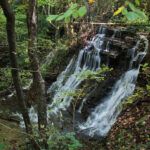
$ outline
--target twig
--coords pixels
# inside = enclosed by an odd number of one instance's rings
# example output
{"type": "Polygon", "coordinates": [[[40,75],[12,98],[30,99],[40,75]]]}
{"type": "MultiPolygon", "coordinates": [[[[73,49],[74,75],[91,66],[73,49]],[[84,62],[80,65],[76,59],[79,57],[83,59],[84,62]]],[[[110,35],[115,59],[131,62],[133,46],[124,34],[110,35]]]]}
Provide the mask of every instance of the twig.
{"type": "Polygon", "coordinates": [[[82,24],[82,23],[94,25],[109,25],[113,26],[111,25],[125,26],[130,26],[128,25],[133,26],[150,26],[150,24],[139,24],[133,23],[135,24],[131,23],[111,23],[113,22],[107,23],[105,23],[101,22],[103,23],[97,22],[73,22],[73,24],[82,24]]]}

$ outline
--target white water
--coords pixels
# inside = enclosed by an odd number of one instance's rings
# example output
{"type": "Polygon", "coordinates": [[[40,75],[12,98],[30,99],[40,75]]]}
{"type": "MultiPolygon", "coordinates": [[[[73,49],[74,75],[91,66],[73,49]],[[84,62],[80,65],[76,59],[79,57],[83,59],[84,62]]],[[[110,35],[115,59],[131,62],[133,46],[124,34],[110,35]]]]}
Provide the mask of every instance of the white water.
{"type": "Polygon", "coordinates": [[[87,134],[90,136],[98,135],[101,136],[106,136],[109,131],[114,123],[115,123],[117,118],[120,113],[121,109],[119,106],[121,106],[121,103],[124,99],[133,94],[136,85],[136,81],[139,73],[140,64],[142,60],[146,54],[148,47],[148,42],[146,38],[142,36],[141,37],[141,38],[133,48],[131,51],[133,52],[131,56],[130,69],[123,75],[121,77],[116,83],[112,89],[112,90],[108,96],[101,101],[103,102],[99,104],[87,119],[87,121],[79,126],[81,130],[83,130],[85,134],[87,134]],[[141,40],[145,40],[144,41],[145,43],[145,48],[144,52],[138,52],[135,56],[135,50],[137,49],[141,40]],[[132,69],[134,61],[138,63],[138,68],[136,69],[132,69]]]}
{"type": "MultiPolygon", "coordinates": [[[[86,122],[80,125],[80,130],[82,130],[87,134],[91,136],[97,135],[102,136],[106,136],[109,131],[116,120],[121,110],[119,106],[124,99],[131,95],[134,91],[136,82],[139,72],[139,65],[142,60],[146,54],[148,47],[148,42],[145,37],[141,37],[145,42],[145,51],[137,53],[136,49],[137,50],[140,43],[140,39],[137,43],[130,51],[131,59],[129,70],[117,81],[112,90],[107,97],[103,99],[101,104],[98,105],[88,118],[86,122]],[[137,69],[133,69],[134,63],[138,62],[137,69]]],[[[74,57],[70,62],[66,69],[58,77],[56,82],[52,84],[48,91],[52,95],[53,103],[47,106],[48,112],[47,111],[48,117],[52,113],[57,113],[62,111],[60,110],[66,110],[70,105],[72,98],[71,96],[64,96],[64,92],[72,91],[78,88],[82,81],[82,79],[77,78],[77,74],[85,70],[89,69],[95,71],[100,68],[101,59],[100,55],[100,51],[103,50],[103,46],[104,42],[103,39],[105,36],[105,30],[102,30],[101,34],[97,34],[89,43],[87,47],[86,47],[80,51],[77,60],[74,57]]],[[[38,118],[35,110],[33,107],[29,110],[29,114],[33,123],[37,123],[38,118]]],[[[78,111],[81,112],[84,104],[85,104],[87,97],[85,97],[78,111]]],[[[109,43],[107,43],[106,50],[109,51],[109,43]]],[[[23,122],[21,122],[21,123],[23,127],[23,122]]],[[[111,36],[114,37],[115,35],[111,36]]]]}
{"type": "MultiPolygon", "coordinates": [[[[100,33],[94,36],[93,38],[85,48],[80,51],[78,56],[76,60],[75,57],[73,57],[66,68],[58,77],[56,82],[54,82],[48,90],[47,93],[51,95],[51,97],[53,100],[52,104],[49,104],[47,107],[47,117],[48,117],[53,113],[55,114],[59,112],[60,112],[61,115],[61,112],[60,110],[66,110],[70,105],[72,98],[71,96],[64,96],[64,93],[67,92],[73,91],[78,88],[78,87],[83,80],[84,79],[81,79],[77,78],[77,74],[88,69],[95,71],[100,68],[100,64],[101,60],[100,56],[100,52],[103,48],[105,33],[105,28],[102,27],[100,33]]],[[[37,123],[38,121],[37,113],[35,108],[33,107],[29,109],[29,116],[33,123],[37,123]]],[[[50,63],[48,61],[49,57],[54,56],[53,53],[50,53],[46,59],[45,65],[46,64],[50,63]]],[[[22,119],[21,123],[21,127],[24,127],[24,124],[22,116],[19,114],[15,114],[18,116],[22,119]]],[[[51,58],[50,61],[51,63],[51,58]]]]}
{"type": "Polygon", "coordinates": [[[111,92],[110,96],[106,97],[101,104],[97,106],[90,116],[88,118],[86,122],[82,125],[80,125],[80,129],[82,130],[86,130],[86,133],[91,136],[98,135],[105,136],[108,132],[113,124],[115,123],[116,119],[120,112],[120,110],[118,107],[122,100],[132,94],[135,88],[135,84],[139,71],[139,69],[134,69],[125,73],[117,82],[113,88],[112,92],[111,92]]]}
{"type": "Polygon", "coordinates": [[[90,70],[97,71],[95,70],[99,69],[101,60],[100,56],[100,52],[102,49],[103,44],[104,42],[103,40],[105,36],[105,28],[102,28],[102,33],[98,34],[95,36],[94,37],[85,48],[80,51],[78,57],[76,61],[71,60],[71,61],[64,72],[62,72],[55,83],[49,88],[48,93],[52,93],[52,96],[53,100],[52,104],[48,106],[49,113],[57,113],[61,110],[65,110],[69,107],[72,100],[72,97],[70,96],[64,96],[65,91],[66,92],[73,91],[78,88],[81,83],[84,80],[82,79],[77,78],[77,74],[88,69],[90,70]],[[67,76],[68,74],[69,76],[69,77],[67,76]]]}

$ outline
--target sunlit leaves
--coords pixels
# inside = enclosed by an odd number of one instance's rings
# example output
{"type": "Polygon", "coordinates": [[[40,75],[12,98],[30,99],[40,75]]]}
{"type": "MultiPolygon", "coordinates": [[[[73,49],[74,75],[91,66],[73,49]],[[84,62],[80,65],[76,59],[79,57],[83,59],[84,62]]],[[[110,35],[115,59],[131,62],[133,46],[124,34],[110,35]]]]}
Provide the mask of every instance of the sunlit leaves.
{"type": "Polygon", "coordinates": [[[133,21],[138,19],[139,17],[137,13],[133,12],[128,12],[126,15],[126,16],[129,21],[133,21]]]}
{"type": "Polygon", "coordinates": [[[85,6],[81,7],[80,7],[78,11],[79,16],[82,17],[86,14],[87,11],[85,6]]]}
{"type": "Polygon", "coordinates": [[[73,10],[72,9],[68,9],[63,15],[65,18],[69,17],[73,14],[73,10]]]}
{"type": "Polygon", "coordinates": [[[80,149],[82,148],[82,144],[80,143],[78,139],[76,139],[75,133],[71,132],[67,133],[63,133],[63,134],[56,129],[54,130],[57,130],[57,134],[56,135],[56,131],[52,131],[55,133],[52,134],[51,132],[49,133],[50,137],[48,140],[49,149],[53,149],[60,150],[64,149],[65,150],[75,150],[80,149]]]}
{"type": "Polygon", "coordinates": [[[74,19],[75,17],[75,19],[79,17],[79,13],[78,12],[74,12],[72,15],[74,19]]]}
{"type": "Polygon", "coordinates": [[[122,7],[119,7],[117,11],[114,12],[114,16],[118,15],[119,14],[123,11],[125,7],[124,6],[120,6],[122,7]]]}
{"type": "Polygon", "coordinates": [[[47,19],[50,23],[52,20],[54,20],[59,16],[57,15],[49,15],[47,19]]]}
{"type": "Polygon", "coordinates": [[[119,7],[118,10],[117,9],[114,13],[114,16],[116,16],[120,14],[121,14],[130,22],[147,22],[148,20],[148,18],[144,11],[143,11],[136,7],[139,6],[140,4],[140,0],[135,0],[135,4],[128,1],[125,1],[125,2],[124,6],[119,7]],[[135,5],[136,3],[136,6],[135,5]]]}
{"type": "Polygon", "coordinates": [[[44,7],[42,6],[49,6],[53,7],[57,4],[55,3],[58,3],[58,0],[53,1],[51,0],[39,0],[37,1],[38,3],[39,8],[40,6],[44,7]]]}
{"type": "Polygon", "coordinates": [[[78,8],[78,4],[76,3],[72,3],[70,7],[71,10],[76,9],[78,8]]]}
{"type": "Polygon", "coordinates": [[[73,19],[81,18],[85,16],[87,12],[86,7],[84,6],[80,7],[77,3],[72,3],[71,5],[66,12],[56,15],[49,15],[47,18],[47,19],[49,22],[56,21],[65,21],[65,23],[68,23],[73,19]]]}
{"type": "Polygon", "coordinates": [[[88,3],[91,4],[95,3],[95,0],[88,0],[88,3]]]}
{"type": "Polygon", "coordinates": [[[127,2],[128,5],[132,11],[136,11],[137,8],[135,7],[133,3],[127,2]]]}
{"type": "Polygon", "coordinates": [[[140,0],[135,0],[135,4],[139,6],[140,4],[140,0]]]}
{"type": "Polygon", "coordinates": [[[64,19],[66,17],[63,15],[64,14],[60,15],[56,18],[56,21],[60,21],[64,19]]]}
{"type": "Polygon", "coordinates": [[[0,150],[4,150],[5,149],[5,145],[0,143],[0,150]]]}
{"type": "Polygon", "coordinates": [[[122,11],[123,16],[124,15],[127,15],[128,13],[128,11],[125,7],[122,11]]]}
{"type": "Polygon", "coordinates": [[[112,71],[112,68],[108,68],[107,66],[102,66],[102,68],[97,70],[98,71],[86,70],[82,71],[81,73],[77,74],[77,77],[80,81],[80,79],[89,80],[96,80],[97,82],[101,81],[105,79],[104,77],[106,73],[112,71]]]}

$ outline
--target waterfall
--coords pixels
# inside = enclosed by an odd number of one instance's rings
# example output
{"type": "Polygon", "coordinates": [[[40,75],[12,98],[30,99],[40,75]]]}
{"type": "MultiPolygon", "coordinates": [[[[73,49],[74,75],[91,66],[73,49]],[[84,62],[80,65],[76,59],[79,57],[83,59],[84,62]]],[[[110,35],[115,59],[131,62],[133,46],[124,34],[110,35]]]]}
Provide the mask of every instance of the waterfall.
{"type": "Polygon", "coordinates": [[[70,96],[63,96],[64,94],[64,92],[73,91],[78,88],[83,80],[84,79],[81,79],[77,78],[77,74],[81,73],[81,72],[89,69],[90,70],[95,71],[100,68],[101,59],[100,55],[100,51],[103,50],[105,33],[106,29],[107,28],[102,27],[100,31],[100,33],[96,34],[91,41],[89,41],[87,46],[79,52],[79,54],[77,60],[71,60],[65,71],[60,74],[56,82],[52,84],[53,85],[49,88],[48,93],[50,93],[52,97],[53,101],[48,107],[49,113],[57,113],[61,110],[65,110],[69,107],[71,102],[73,98],[70,96]]]}
{"type": "Polygon", "coordinates": [[[135,87],[136,82],[139,72],[140,64],[142,60],[146,54],[148,47],[148,40],[143,36],[141,36],[141,38],[133,48],[132,47],[131,54],[131,58],[129,70],[122,75],[120,79],[116,82],[109,95],[102,100],[102,103],[99,104],[87,119],[88,120],[84,123],[79,125],[80,130],[83,130],[84,133],[90,136],[98,135],[99,136],[106,136],[109,131],[114,123],[115,123],[117,118],[120,113],[121,109],[121,102],[129,96],[133,94],[135,87]],[[145,50],[142,52],[138,52],[135,56],[135,51],[138,47],[141,40],[144,40],[145,44],[145,50]],[[137,62],[137,68],[134,68],[133,63],[136,62],[137,62]]]}
{"type": "Polygon", "coordinates": [[[135,84],[139,71],[139,69],[133,69],[128,71],[117,81],[117,82],[113,88],[113,89],[110,95],[102,100],[103,102],[99,104],[88,118],[86,122],[81,125],[80,124],[80,129],[83,130],[85,130],[85,133],[91,136],[97,135],[104,136],[107,134],[113,124],[115,123],[116,119],[120,112],[120,108],[118,107],[122,100],[132,94],[135,88],[135,84]]]}
{"type": "MultiPolygon", "coordinates": [[[[109,131],[115,122],[116,122],[117,118],[121,111],[121,107],[122,101],[126,99],[129,96],[133,94],[136,85],[136,81],[139,73],[140,64],[147,52],[148,48],[148,40],[142,35],[134,47],[128,50],[128,54],[130,57],[129,67],[127,71],[121,76],[112,88],[112,90],[108,93],[106,97],[99,101],[102,102],[95,107],[93,112],[90,114],[85,122],[79,125],[79,130],[86,134],[90,136],[96,136],[94,135],[102,136],[106,136],[109,131]],[[139,50],[142,42],[145,44],[145,48],[143,51],[139,50]]],[[[111,43],[105,40],[106,34],[106,28],[101,26],[99,33],[94,36],[91,41],[88,42],[87,46],[80,51],[77,58],[73,57],[64,71],[58,76],[57,81],[52,84],[46,93],[49,93],[53,102],[47,105],[47,117],[51,116],[52,114],[56,114],[61,113],[62,110],[66,110],[70,105],[74,97],[63,94],[66,92],[74,91],[79,88],[84,79],[78,78],[77,76],[84,71],[87,70],[97,71],[101,66],[101,59],[102,57],[101,52],[107,52],[111,51],[111,43]]],[[[33,106],[29,110],[29,114],[31,119],[33,123],[38,123],[38,118],[36,110],[33,106]]],[[[87,100],[91,93],[89,92],[83,99],[80,105],[78,111],[80,115],[84,106],[87,100]]],[[[121,31],[116,30],[111,36],[112,39],[116,37],[114,36],[121,31]]],[[[24,126],[23,120],[21,123],[22,127],[24,126]]],[[[21,114],[15,114],[19,116],[21,114]]]]}

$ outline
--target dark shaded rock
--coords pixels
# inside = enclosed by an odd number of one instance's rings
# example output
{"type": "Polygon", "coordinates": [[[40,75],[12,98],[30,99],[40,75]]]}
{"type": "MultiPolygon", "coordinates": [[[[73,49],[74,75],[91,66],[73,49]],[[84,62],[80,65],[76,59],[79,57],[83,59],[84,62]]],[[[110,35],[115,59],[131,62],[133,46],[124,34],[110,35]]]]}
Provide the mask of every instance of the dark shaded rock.
{"type": "Polygon", "coordinates": [[[86,119],[93,110],[101,101],[104,97],[108,95],[108,94],[111,90],[115,82],[116,82],[123,72],[124,71],[117,70],[113,70],[111,73],[110,71],[108,75],[107,75],[105,80],[100,82],[98,85],[97,83],[92,85],[91,83],[91,88],[89,89],[92,89],[90,93],[87,98],[86,102],[84,104],[83,108],[81,112],[83,118],[86,119]]]}

